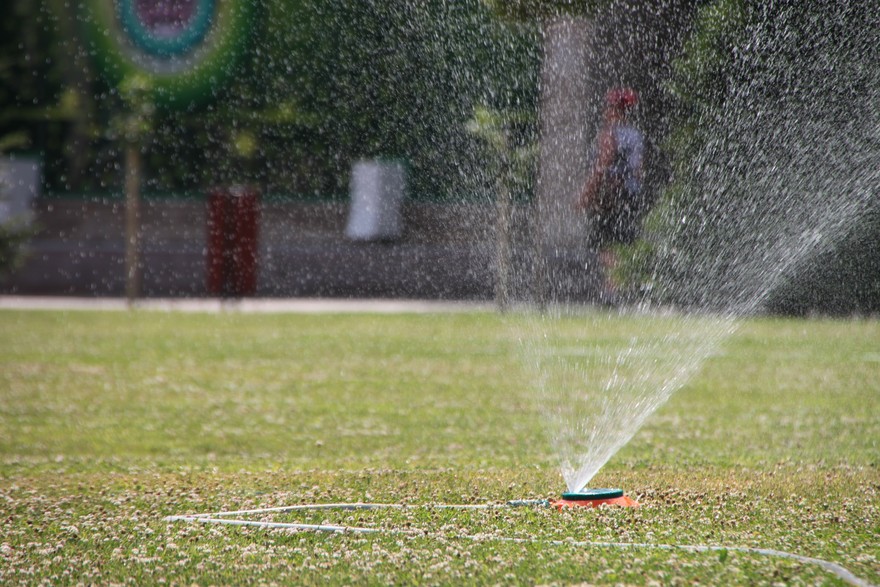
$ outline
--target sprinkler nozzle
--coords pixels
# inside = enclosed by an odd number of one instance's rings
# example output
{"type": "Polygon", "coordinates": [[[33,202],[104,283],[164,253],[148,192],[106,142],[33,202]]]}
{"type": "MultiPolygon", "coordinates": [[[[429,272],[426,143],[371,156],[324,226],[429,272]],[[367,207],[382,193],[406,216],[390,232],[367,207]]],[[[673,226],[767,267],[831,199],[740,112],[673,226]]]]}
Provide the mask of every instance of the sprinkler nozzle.
{"type": "Polygon", "coordinates": [[[624,507],[639,507],[638,502],[625,495],[622,489],[589,489],[585,488],[577,492],[569,492],[563,493],[561,499],[557,500],[551,500],[551,505],[561,511],[565,508],[582,507],[586,507],[595,508],[601,505],[606,505],[624,507]]]}

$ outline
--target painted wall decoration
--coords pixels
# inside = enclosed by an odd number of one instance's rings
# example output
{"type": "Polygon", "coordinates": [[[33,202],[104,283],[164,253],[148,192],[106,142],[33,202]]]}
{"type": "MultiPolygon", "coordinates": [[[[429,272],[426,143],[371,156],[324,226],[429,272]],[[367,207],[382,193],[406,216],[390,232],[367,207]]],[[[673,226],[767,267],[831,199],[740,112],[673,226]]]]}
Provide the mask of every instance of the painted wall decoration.
{"type": "Polygon", "coordinates": [[[89,0],[83,4],[85,12],[83,20],[87,28],[87,38],[102,72],[111,83],[117,83],[127,76],[136,73],[149,77],[158,105],[185,108],[205,101],[226,82],[245,51],[253,23],[253,0],[89,0]]]}

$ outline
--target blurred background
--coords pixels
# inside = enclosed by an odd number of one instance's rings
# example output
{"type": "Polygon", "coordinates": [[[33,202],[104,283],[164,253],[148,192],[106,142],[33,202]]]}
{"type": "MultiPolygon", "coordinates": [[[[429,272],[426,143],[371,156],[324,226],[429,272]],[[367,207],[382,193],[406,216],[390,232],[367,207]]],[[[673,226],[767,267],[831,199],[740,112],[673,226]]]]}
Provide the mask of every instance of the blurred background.
{"type": "MultiPolygon", "coordinates": [[[[0,45],[0,291],[7,294],[154,297],[226,296],[393,297],[485,300],[534,287],[535,260],[547,254],[541,242],[541,201],[566,199],[582,183],[607,88],[620,85],[637,88],[641,98],[637,118],[647,138],[646,192],[659,209],[684,193],[701,194],[700,178],[681,171],[695,164],[700,146],[727,132],[723,115],[732,83],[742,81],[757,24],[784,19],[786,43],[772,49],[779,56],[816,50],[810,20],[829,3],[811,2],[798,18],[795,2],[769,6],[747,1],[551,1],[255,0],[9,0],[2,5],[0,45]]],[[[778,313],[865,313],[880,310],[880,212],[873,202],[851,230],[777,290],[767,306],[778,313]]],[[[853,29],[880,31],[869,7],[834,2],[837,17],[821,28],[826,50],[853,29]]],[[[841,58],[861,63],[840,104],[876,97],[877,52],[859,45],[841,58]]],[[[876,118],[866,120],[861,165],[878,167],[876,118]]],[[[588,252],[577,257],[587,301],[595,260],[588,252]]],[[[777,101],[780,87],[752,86],[755,100],[777,101]]],[[[577,239],[559,238],[553,250],[582,249],[577,239]]]]}

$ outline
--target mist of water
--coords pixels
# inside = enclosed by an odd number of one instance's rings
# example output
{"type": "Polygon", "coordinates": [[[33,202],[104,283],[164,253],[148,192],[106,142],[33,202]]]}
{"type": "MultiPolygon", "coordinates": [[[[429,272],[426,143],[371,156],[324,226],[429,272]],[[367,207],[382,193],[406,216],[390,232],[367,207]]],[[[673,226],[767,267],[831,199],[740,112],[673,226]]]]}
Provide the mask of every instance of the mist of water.
{"type": "Polygon", "coordinates": [[[736,327],[734,317],[699,316],[660,311],[617,313],[560,305],[547,308],[545,312],[531,317],[532,333],[524,338],[526,354],[535,370],[541,407],[551,433],[553,445],[560,457],[563,476],[570,491],[576,491],[584,487],[607,461],[630,440],[649,416],[689,379],[702,363],[736,327]]]}
{"type": "MultiPolygon", "coordinates": [[[[628,294],[616,310],[595,309],[575,301],[578,291],[589,290],[593,272],[583,256],[571,252],[571,222],[549,227],[552,251],[539,261],[549,265],[561,258],[581,259],[581,276],[571,263],[563,280],[553,268],[544,270],[543,297],[518,324],[527,363],[534,368],[537,393],[568,490],[579,491],[632,438],[652,413],[698,372],[706,360],[720,350],[745,317],[761,312],[776,290],[859,225],[860,218],[880,190],[880,167],[876,164],[880,119],[880,59],[869,34],[846,27],[823,25],[823,18],[795,28],[786,19],[796,14],[783,10],[773,18],[750,25],[735,68],[729,79],[724,105],[714,118],[699,121],[707,138],[687,169],[678,170],[679,198],[659,211],[644,235],[655,253],[647,262],[643,287],[628,294]],[[810,53],[797,56],[807,46],[810,53]]],[[[556,198],[543,218],[570,217],[570,200],[556,198]]],[[[847,18],[845,7],[835,9],[847,18]]]]}

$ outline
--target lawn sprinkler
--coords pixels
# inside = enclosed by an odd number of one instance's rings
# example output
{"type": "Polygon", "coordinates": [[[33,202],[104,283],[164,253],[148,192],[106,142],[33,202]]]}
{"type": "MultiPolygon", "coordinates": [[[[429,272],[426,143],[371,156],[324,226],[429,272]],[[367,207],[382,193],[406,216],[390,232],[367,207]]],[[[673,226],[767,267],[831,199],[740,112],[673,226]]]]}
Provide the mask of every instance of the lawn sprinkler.
{"type": "Polygon", "coordinates": [[[550,501],[551,506],[555,507],[560,511],[566,508],[585,507],[595,508],[604,505],[626,507],[639,507],[638,502],[625,495],[622,489],[611,489],[607,488],[593,489],[585,488],[579,491],[563,493],[561,499],[550,501]]]}

